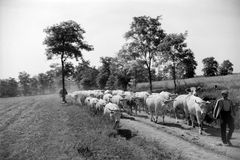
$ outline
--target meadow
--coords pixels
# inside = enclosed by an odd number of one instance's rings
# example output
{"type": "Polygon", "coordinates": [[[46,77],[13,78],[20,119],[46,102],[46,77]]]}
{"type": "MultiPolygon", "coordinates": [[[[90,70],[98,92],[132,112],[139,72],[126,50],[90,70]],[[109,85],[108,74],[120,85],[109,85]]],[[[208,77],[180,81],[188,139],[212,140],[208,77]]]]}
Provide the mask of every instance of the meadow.
{"type": "MultiPolygon", "coordinates": [[[[230,91],[229,98],[230,98],[234,101],[236,101],[240,99],[240,74],[234,74],[232,75],[223,76],[205,77],[198,77],[187,79],[181,79],[177,80],[177,93],[180,94],[186,94],[185,89],[189,87],[194,87],[192,86],[198,87],[198,86],[202,88],[200,91],[200,96],[205,95],[209,95],[216,96],[217,98],[221,97],[221,91],[226,89],[230,91]],[[214,87],[217,86],[217,88],[214,87]]],[[[157,81],[153,82],[153,92],[168,91],[173,91],[174,89],[174,85],[173,80],[166,80],[164,81],[157,81]]],[[[136,89],[138,91],[149,90],[149,83],[138,83],[136,89]]]]}
{"type": "Polygon", "coordinates": [[[127,128],[123,128],[117,132],[112,129],[112,122],[107,119],[103,119],[101,115],[92,116],[88,108],[84,106],[80,106],[69,101],[68,104],[62,105],[61,100],[57,95],[42,95],[38,96],[32,96],[8,98],[1,98],[0,109],[0,160],[22,160],[45,159],[51,160],[62,159],[83,159],[94,160],[109,159],[138,160],[169,159],[183,159],[179,153],[173,154],[170,150],[166,150],[164,146],[153,140],[148,140],[143,137],[139,136],[133,131],[127,128]]]}

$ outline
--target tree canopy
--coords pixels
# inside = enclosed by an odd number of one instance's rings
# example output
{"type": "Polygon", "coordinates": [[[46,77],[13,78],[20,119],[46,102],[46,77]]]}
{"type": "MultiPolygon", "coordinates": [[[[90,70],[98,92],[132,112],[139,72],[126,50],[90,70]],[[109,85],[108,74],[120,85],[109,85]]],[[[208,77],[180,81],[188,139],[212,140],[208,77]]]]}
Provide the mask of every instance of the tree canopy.
{"type": "Polygon", "coordinates": [[[219,67],[219,75],[225,75],[232,74],[233,70],[233,64],[228,60],[224,60],[223,62],[219,67]]]}
{"type": "Polygon", "coordinates": [[[129,48],[130,52],[140,64],[142,64],[147,68],[149,77],[150,88],[150,92],[152,92],[152,77],[151,70],[152,64],[155,59],[156,54],[160,52],[159,48],[158,50],[159,43],[160,45],[166,35],[164,31],[161,27],[161,23],[160,22],[161,16],[157,16],[156,18],[152,18],[148,16],[142,16],[138,17],[134,17],[130,27],[129,31],[125,33],[125,36],[126,40],[130,40],[129,44],[129,48]]]}
{"type": "MultiPolygon", "coordinates": [[[[83,33],[84,35],[85,31],[80,25],[75,22],[71,20],[67,21],[64,21],[59,24],[55,24],[51,26],[44,29],[44,31],[47,35],[43,43],[47,46],[46,51],[46,53],[47,59],[51,59],[55,56],[59,57],[60,56],[62,68],[62,83],[63,91],[65,88],[65,80],[64,78],[66,74],[65,72],[66,68],[73,67],[66,62],[68,61],[66,60],[75,58],[78,62],[78,58],[80,58],[83,60],[82,50],[90,51],[93,50],[93,46],[86,43],[84,40],[83,33]]],[[[65,102],[65,96],[66,95],[62,94],[63,102],[65,102]]]]}
{"type": "Polygon", "coordinates": [[[214,57],[209,57],[205,58],[202,60],[204,67],[202,70],[204,72],[204,76],[216,76],[218,73],[218,69],[219,65],[217,61],[216,61],[214,57]]]}

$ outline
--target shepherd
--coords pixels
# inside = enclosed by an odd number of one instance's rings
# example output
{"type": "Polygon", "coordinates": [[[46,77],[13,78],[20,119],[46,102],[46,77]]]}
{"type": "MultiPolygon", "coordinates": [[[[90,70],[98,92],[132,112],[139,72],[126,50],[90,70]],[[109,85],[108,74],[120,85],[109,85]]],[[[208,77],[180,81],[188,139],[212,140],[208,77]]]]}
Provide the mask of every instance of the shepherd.
{"type": "Polygon", "coordinates": [[[59,96],[63,99],[62,103],[65,104],[63,103],[67,103],[65,98],[68,93],[66,89],[64,88],[59,91],[59,96]]]}

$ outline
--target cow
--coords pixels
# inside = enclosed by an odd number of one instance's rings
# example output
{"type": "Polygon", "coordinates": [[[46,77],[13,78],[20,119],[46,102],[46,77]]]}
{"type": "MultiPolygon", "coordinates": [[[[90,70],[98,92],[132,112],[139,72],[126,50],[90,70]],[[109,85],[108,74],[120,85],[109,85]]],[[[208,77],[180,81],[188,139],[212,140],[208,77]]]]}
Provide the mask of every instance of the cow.
{"type": "Polygon", "coordinates": [[[158,94],[165,99],[169,100],[174,98],[179,95],[177,94],[173,94],[169,92],[163,91],[158,94]]]}
{"type": "Polygon", "coordinates": [[[96,108],[96,103],[97,105],[98,99],[96,98],[91,98],[89,102],[90,106],[90,108],[91,110],[95,108],[96,108]]]}
{"type": "Polygon", "coordinates": [[[192,126],[194,129],[195,125],[194,122],[195,116],[196,116],[199,127],[199,134],[202,134],[202,123],[206,115],[211,109],[211,107],[207,104],[211,104],[210,103],[209,101],[205,101],[200,98],[193,95],[186,97],[187,111],[187,117],[189,113],[190,114],[190,118],[192,122],[192,126]]]}
{"type": "Polygon", "coordinates": [[[148,92],[144,91],[142,92],[137,92],[136,91],[135,96],[141,98],[143,102],[143,106],[142,104],[143,108],[143,110],[144,110],[148,113],[147,109],[148,109],[146,105],[146,100],[149,95],[150,97],[150,94],[148,92]]]}
{"type": "Polygon", "coordinates": [[[122,101],[123,97],[120,95],[114,95],[113,97],[112,95],[111,102],[117,104],[121,110],[122,108],[123,110],[124,105],[123,107],[122,101]]]}
{"type": "Polygon", "coordinates": [[[108,103],[111,102],[111,99],[113,95],[109,93],[105,94],[104,93],[103,100],[104,100],[108,103]]]}
{"type": "Polygon", "coordinates": [[[117,104],[112,103],[110,102],[109,104],[108,102],[104,108],[104,117],[108,117],[108,116],[111,118],[109,119],[114,121],[114,125],[113,129],[118,129],[119,127],[120,120],[121,116],[121,112],[120,109],[117,104]]]}
{"type": "MultiPolygon", "coordinates": [[[[186,120],[189,117],[186,117],[187,109],[188,109],[187,106],[186,100],[189,96],[193,95],[197,95],[197,92],[201,89],[200,87],[196,88],[197,87],[193,87],[185,89],[186,92],[188,92],[188,94],[181,95],[177,96],[173,102],[173,107],[175,114],[176,119],[176,123],[179,123],[178,119],[179,115],[178,116],[178,111],[182,111],[185,115],[186,120]]],[[[190,122],[188,119],[188,123],[190,124],[190,122]]]]}
{"type": "Polygon", "coordinates": [[[96,111],[99,112],[103,112],[104,110],[104,108],[107,103],[105,100],[101,99],[100,98],[96,104],[96,111]]]}
{"type": "Polygon", "coordinates": [[[94,97],[88,96],[90,97],[86,97],[84,101],[84,104],[88,107],[90,107],[90,100],[94,97]]]}
{"type": "Polygon", "coordinates": [[[131,115],[132,115],[132,111],[134,107],[135,111],[136,115],[137,115],[138,106],[142,106],[143,102],[143,99],[139,98],[140,97],[136,97],[133,95],[131,96],[126,98],[126,97],[123,99],[121,99],[121,102],[126,109],[128,110],[128,114],[131,115]]]}
{"type": "Polygon", "coordinates": [[[77,94],[77,103],[81,106],[85,105],[84,104],[84,102],[87,97],[87,96],[81,93],[77,94]]]}
{"type": "Polygon", "coordinates": [[[156,124],[158,120],[158,115],[160,115],[161,114],[163,119],[163,123],[165,123],[164,121],[165,115],[167,110],[170,109],[168,103],[174,100],[170,99],[168,100],[166,99],[160,95],[155,94],[157,95],[152,95],[148,97],[147,96],[146,102],[147,108],[148,106],[148,110],[150,113],[150,120],[155,122],[156,124]],[[156,117],[154,120],[154,112],[156,117]]]}

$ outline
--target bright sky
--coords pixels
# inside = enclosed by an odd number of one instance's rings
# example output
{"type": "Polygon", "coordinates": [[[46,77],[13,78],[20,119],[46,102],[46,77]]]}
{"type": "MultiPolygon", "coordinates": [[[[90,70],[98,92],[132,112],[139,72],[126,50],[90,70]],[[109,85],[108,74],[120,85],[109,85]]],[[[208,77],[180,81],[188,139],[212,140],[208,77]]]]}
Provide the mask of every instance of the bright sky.
{"type": "Polygon", "coordinates": [[[146,15],[155,18],[162,14],[162,28],[168,33],[184,33],[187,29],[188,33],[187,42],[189,48],[194,52],[196,60],[198,64],[196,72],[198,76],[203,74],[202,69],[203,67],[202,60],[207,57],[213,57],[221,64],[224,60],[228,60],[233,63],[234,73],[240,73],[240,0],[0,0],[0,79],[4,79],[10,77],[17,78],[20,72],[24,71],[33,76],[39,73],[44,73],[50,69],[49,65],[52,63],[60,62],[60,58],[50,61],[46,60],[45,49],[46,47],[43,42],[46,35],[42,30],[54,24],[69,20],[73,20],[79,24],[86,32],[84,35],[86,41],[90,44],[94,46],[94,51],[83,51],[84,58],[91,61],[91,66],[100,66],[100,57],[113,56],[118,52],[126,41],[123,36],[126,32],[130,30],[130,25],[134,17],[146,15]]]}

